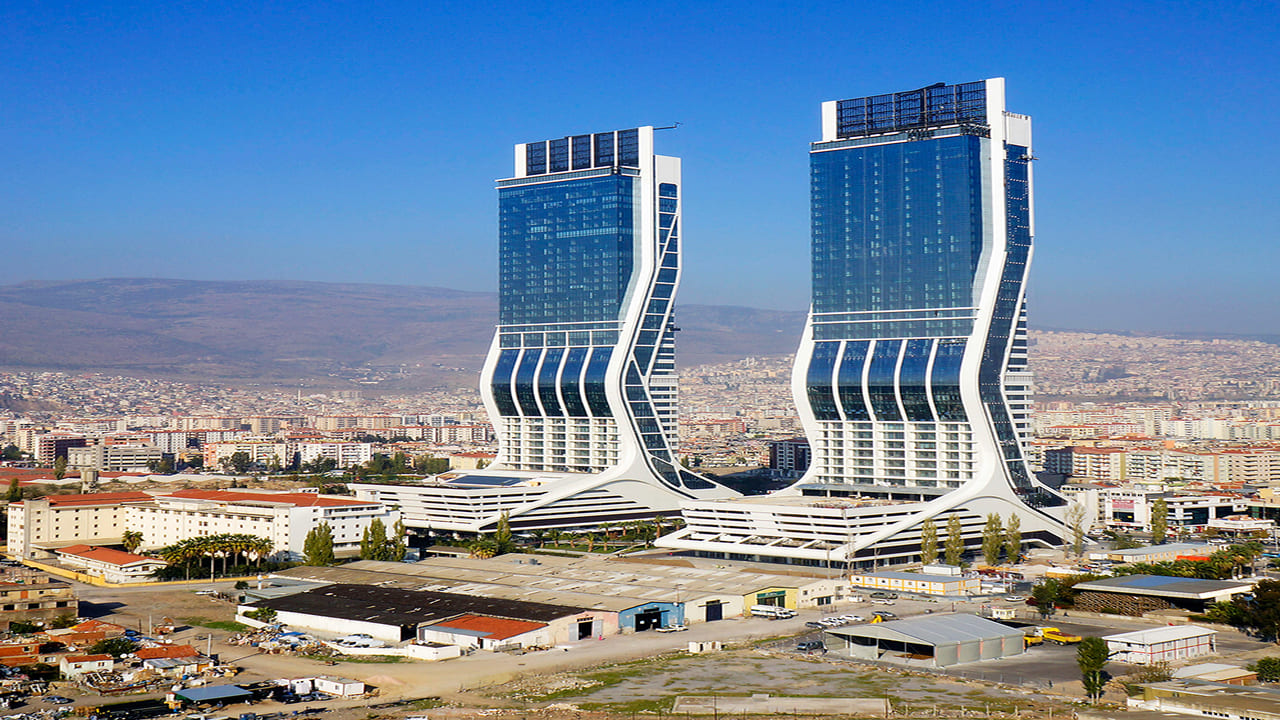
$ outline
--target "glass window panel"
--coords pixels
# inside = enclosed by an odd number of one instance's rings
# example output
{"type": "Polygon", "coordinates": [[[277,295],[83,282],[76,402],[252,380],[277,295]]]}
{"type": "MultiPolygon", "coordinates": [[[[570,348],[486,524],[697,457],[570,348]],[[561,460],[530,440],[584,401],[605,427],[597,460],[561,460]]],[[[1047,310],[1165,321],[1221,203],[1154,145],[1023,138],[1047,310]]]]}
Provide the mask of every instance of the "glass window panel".
{"type": "Polygon", "coordinates": [[[511,386],[511,382],[516,362],[520,352],[516,349],[502,349],[496,363],[491,387],[500,416],[515,416],[519,414],[514,401],[511,386]]]}
{"type": "Polygon", "coordinates": [[[840,342],[822,342],[815,345],[807,372],[806,385],[809,404],[817,420],[839,420],[832,384],[832,377],[840,346],[840,342]]]}
{"type": "Polygon", "coordinates": [[[906,348],[899,374],[899,388],[907,420],[915,422],[930,422],[934,420],[928,398],[928,389],[926,385],[928,367],[933,341],[926,339],[913,339],[907,341],[906,348]]]}
{"type": "Polygon", "coordinates": [[[869,366],[867,384],[873,412],[878,421],[899,421],[903,420],[898,404],[894,384],[896,367],[903,343],[898,339],[888,341],[877,341],[872,353],[872,358],[869,366]]]}
{"type": "Polygon", "coordinates": [[[606,373],[613,347],[595,347],[587,364],[584,386],[586,399],[592,415],[599,417],[607,417],[612,416],[608,401],[606,390],[606,373]]]}
{"type": "Polygon", "coordinates": [[[515,391],[516,399],[522,415],[536,417],[541,416],[535,397],[534,380],[538,363],[542,350],[538,349],[524,349],[519,367],[516,372],[515,391]]]}
{"type": "Polygon", "coordinates": [[[564,348],[553,348],[546,351],[538,377],[538,396],[545,414],[549,416],[558,417],[564,415],[556,393],[558,388],[556,377],[564,352],[564,348]]]}
{"type": "Polygon", "coordinates": [[[561,376],[561,394],[567,414],[573,417],[588,417],[588,412],[581,393],[581,384],[580,377],[590,349],[584,347],[574,347],[568,351],[561,376]]]}
{"type": "Polygon", "coordinates": [[[863,389],[863,372],[870,341],[849,341],[846,345],[838,374],[838,395],[846,420],[866,421],[871,419],[865,400],[863,389]]]}

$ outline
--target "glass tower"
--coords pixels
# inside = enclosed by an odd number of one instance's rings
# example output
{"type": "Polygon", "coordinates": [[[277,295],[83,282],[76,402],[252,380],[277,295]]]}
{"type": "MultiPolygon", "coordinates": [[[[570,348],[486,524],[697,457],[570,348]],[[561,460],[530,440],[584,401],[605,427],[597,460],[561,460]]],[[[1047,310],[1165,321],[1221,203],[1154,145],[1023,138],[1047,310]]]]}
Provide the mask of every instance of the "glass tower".
{"type": "Polygon", "coordinates": [[[499,181],[499,322],[482,380],[482,392],[500,440],[495,470],[601,474],[619,466],[681,496],[726,495],[726,490],[680,467],[676,459],[677,404],[673,302],[680,275],[680,159],[653,154],[653,127],[641,127],[516,145],[515,177],[499,181]]]}
{"type": "MultiPolygon", "coordinates": [[[[1031,118],[1005,111],[1003,78],[823,103],[822,138],[810,148],[812,303],[791,384],[813,456],[807,473],[777,497],[794,501],[773,511],[773,525],[795,527],[787,543],[756,534],[747,554],[854,564],[912,561],[920,556],[920,524],[959,515],[968,543],[977,543],[986,514],[1017,515],[1027,542],[1056,546],[1062,538],[1059,494],[1037,482],[1023,458],[1022,444],[1028,425],[1031,377],[1028,371],[1024,288],[1032,247],[1031,118]],[[779,516],[815,517],[833,506],[796,510],[805,498],[840,498],[840,532],[824,534],[779,516]],[[830,555],[804,551],[827,544],[830,555]]],[[[672,545],[718,553],[721,542],[703,540],[738,533],[742,517],[725,510],[736,503],[707,503],[685,508],[690,529],[672,545]]],[[[758,504],[743,527],[770,527],[758,504]]]]}

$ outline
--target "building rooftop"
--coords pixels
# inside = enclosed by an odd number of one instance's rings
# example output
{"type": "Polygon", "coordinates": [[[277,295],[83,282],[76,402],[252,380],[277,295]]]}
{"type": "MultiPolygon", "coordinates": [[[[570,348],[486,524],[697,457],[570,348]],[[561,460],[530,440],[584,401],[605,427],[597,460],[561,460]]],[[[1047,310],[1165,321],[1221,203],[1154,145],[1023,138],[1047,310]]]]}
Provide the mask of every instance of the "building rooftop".
{"type": "Polygon", "coordinates": [[[253,605],[284,611],[406,627],[463,614],[472,613],[521,620],[548,621],[583,612],[582,607],[510,600],[463,594],[350,584],[336,584],[283,597],[259,601],[253,605]]]}
{"type": "Polygon", "coordinates": [[[1139,630],[1104,636],[1103,640],[1138,644],[1155,644],[1210,635],[1216,635],[1218,631],[1193,625],[1169,626],[1139,630]]]}
{"type": "Polygon", "coordinates": [[[503,640],[547,627],[547,623],[507,619],[468,614],[431,625],[426,629],[438,629],[450,631],[460,631],[480,637],[493,640],[503,640]]]}
{"type": "Polygon", "coordinates": [[[123,567],[136,564],[165,562],[160,559],[112,549],[83,544],[78,544],[62,548],[58,552],[62,554],[123,567]]]}
{"type": "Polygon", "coordinates": [[[378,503],[322,495],[315,493],[289,493],[251,492],[220,490],[181,490],[157,496],[157,500],[173,498],[188,500],[200,500],[238,504],[266,503],[271,504],[284,504],[302,507],[338,507],[368,505],[374,505],[378,503]]]}
{"type": "Polygon", "coordinates": [[[1247,581],[1224,581],[1150,575],[1123,575],[1079,583],[1074,586],[1076,590],[1104,592],[1112,592],[1202,600],[1228,594],[1248,592],[1252,587],[1252,583],[1247,581]]]}
{"type": "Polygon", "coordinates": [[[887,639],[912,639],[935,645],[945,645],[971,641],[1022,635],[1024,631],[974,615],[958,613],[946,613],[886,622],[828,629],[827,633],[843,637],[875,637],[887,639]]]}

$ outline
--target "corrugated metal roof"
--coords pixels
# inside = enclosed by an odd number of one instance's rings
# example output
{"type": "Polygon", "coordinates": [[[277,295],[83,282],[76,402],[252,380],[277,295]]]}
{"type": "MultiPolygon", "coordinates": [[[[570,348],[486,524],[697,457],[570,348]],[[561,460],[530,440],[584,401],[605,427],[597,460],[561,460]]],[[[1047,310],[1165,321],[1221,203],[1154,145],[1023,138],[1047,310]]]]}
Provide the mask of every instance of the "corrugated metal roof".
{"type": "Polygon", "coordinates": [[[1146,629],[1105,636],[1103,640],[1138,644],[1154,644],[1211,635],[1216,635],[1218,631],[1193,625],[1184,626],[1168,626],[1150,629],[1146,629]]]}
{"type": "Polygon", "coordinates": [[[1023,635],[1023,631],[975,615],[946,613],[893,621],[831,629],[825,632],[843,637],[867,637],[942,645],[1023,635]]]}
{"type": "Polygon", "coordinates": [[[1205,599],[1228,592],[1248,592],[1253,584],[1247,581],[1223,581],[1153,575],[1123,575],[1079,583],[1074,586],[1077,591],[1120,592],[1135,594],[1195,599],[1205,599]]]}

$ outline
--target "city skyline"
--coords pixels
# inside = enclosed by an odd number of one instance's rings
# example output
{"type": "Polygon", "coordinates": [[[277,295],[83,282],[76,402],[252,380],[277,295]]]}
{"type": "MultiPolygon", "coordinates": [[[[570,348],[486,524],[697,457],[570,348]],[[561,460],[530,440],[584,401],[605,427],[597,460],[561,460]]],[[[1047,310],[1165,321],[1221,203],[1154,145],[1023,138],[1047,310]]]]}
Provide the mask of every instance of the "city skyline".
{"type": "Polygon", "coordinates": [[[1041,327],[1265,333],[1277,330],[1265,309],[1276,297],[1264,268],[1273,263],[1275,144],[1265,127],[1277,91],[1257,74],[1274,39],[1275,9],[1084,5],[1061,10],[960,8],[937,3],[874,11],[860,25],[887,29],[857,37],[805,6],[781,21],[758,7],[732,14],[692,9],[650,17],[625,4],[609,10],[520,8],[494,26],[475,9],[455,8],[446,17],[393,4],[370,16],[350,16],[331,8],[308,14],[235,8],[143,13],[110,5],[53,10],[10,6],[3,12],[13,38],[6,59],[17,70],[5,149],[15,161],[0,198],[13,281],[77,277],[291,278],[494,289],[492,199],[485,190],[506,161],[483,137],[510,140],[643,122],[682,125],[663,141],[686,160],[686,233],[696,241],[686,258],[685,301],[802,310],[807,306],[804,264],[777,248],[805,246],[804,167],[794,155],[815,129],[806,107],[845,88],[919,88],[943,77],[999,75],[1016,66],[1017,107],[1057,120],[1038,129],[1040,181],[1055,200],[1041,210],[1041,263],[1033,278],[1033,324],[1041,327]],[[572,35],[608,25],[618,39],[638,46],[641,61],[584,45],[562,54],[521,29],[532,26],[572,35]],[[970,43],[991,27],[1008,27],[1009,43],[970,43]],[[909,26],[913,43],[904,47],[896,28],[909,26]],[[804,64],[827,69],[823,74],[796,72],[804,64]],[[637,82],[657,72],[659,84],[637,82]]]}

